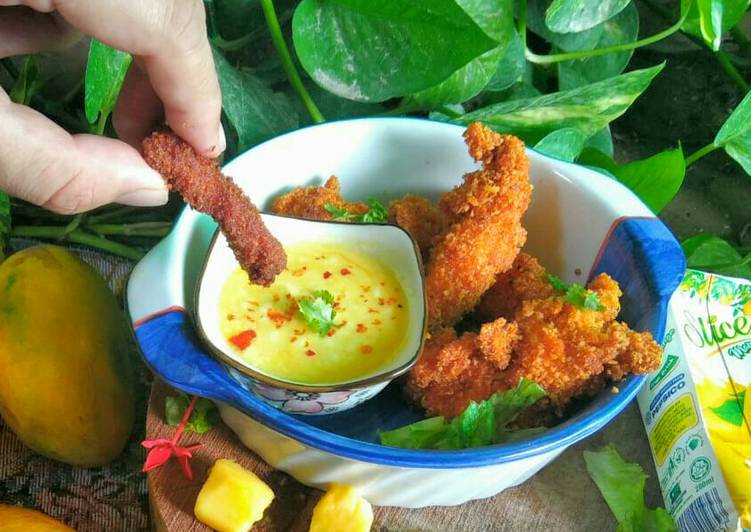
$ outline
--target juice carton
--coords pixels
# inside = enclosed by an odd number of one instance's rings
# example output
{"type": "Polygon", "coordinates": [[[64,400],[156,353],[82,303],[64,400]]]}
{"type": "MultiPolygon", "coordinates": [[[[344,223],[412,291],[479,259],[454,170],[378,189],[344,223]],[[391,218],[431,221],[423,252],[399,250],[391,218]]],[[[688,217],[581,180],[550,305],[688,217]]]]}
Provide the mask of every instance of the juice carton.
{"type": "Polygon", "coordinates": [[[751,282],[688,269],[679,288],[670,301],[662,367],[648,378],[637,399],[648,436],[666,506],[681,531],[709,532],[751,530],[751,282]]]}

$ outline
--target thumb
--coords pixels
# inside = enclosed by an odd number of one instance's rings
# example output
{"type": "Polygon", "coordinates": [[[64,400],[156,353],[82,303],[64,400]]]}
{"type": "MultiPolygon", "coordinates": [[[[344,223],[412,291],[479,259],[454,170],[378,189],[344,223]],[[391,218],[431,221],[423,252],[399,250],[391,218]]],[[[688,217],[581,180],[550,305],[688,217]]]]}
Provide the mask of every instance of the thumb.
{"type": "Polygon", "coordinates": [[[116,202],[139,206],[161,205],[167,201],[167,188],[161,177],[145,163],[137,151],[121,141],[89,135],[71,135],[39,113],[27,107],[3,101],[4,94],[0,94],[0,188],[11,194],[59,213],[68,214],[86,211],[111,202],[116,202]]]}

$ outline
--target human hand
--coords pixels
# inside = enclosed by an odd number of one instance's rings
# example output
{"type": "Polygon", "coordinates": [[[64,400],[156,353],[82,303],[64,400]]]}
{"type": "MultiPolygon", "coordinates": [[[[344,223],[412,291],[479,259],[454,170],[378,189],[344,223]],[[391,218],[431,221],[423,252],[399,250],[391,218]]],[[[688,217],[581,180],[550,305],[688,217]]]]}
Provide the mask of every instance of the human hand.
{"type": "Polygon", "coordinates": [[[113,125],[123,141],[86,134],[71,135],[41,114],[27,107],[12,103],[6,93],[0,88],[0,190],[60,213],[69,214],[88,210],[113,201],[138,206],[160,205],[167,201],[167,191],[163,179],[144,162],[137,150],[141,141],[164,117],[172,129],[200,153],[213,157],[218,156],[225,148],[224,134],[220,124],[221,96],[206,32],[203,1],[196,0],[0,0],[0,57],[57,50],[73,44],[83,32],[113,47],[132,53],[134,60],[125,79],[113,117],[113,125]]]}

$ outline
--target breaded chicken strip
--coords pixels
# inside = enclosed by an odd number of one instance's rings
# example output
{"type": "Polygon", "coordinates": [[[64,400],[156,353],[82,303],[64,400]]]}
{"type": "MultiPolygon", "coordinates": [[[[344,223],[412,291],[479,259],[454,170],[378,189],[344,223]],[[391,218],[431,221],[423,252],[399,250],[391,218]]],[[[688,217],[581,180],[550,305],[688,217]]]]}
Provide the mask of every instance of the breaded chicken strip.
{"type": "Polygon", "coordinates": [[[513,318],[519,329],[520,340],[516,343],[511,363],[503,375],[504,388],[515,386],[522,377],[533,380],[545,389],[557,414],[575,397],[590,395],[602,389],[608,378],[618,379],[633,373],[644,373],[656,370],[660,365],[661,347],[647,334],[634,333],[623,323],[613,320],[620,310],[619,300],[621,293],[619,285],[606,274],[600,274],[587,287],[597,293],[605,310],[593,310],[575,307],[556,296],[544,299],[525,300],[513,318]]]}
{"type": "Polygon", "coordinates": [[[480,322],[492,321],[499,317],[512,318],[524,300],[550,297],[554,294],[554,290],[546,278],[546,272],[537,259],[522,251],[518,256],[509,270],[498,275],[494,283],[483,296],[474,313],[476,319],[480,322]]]}
{"type": "Polygon", "coordinates": [[[471,156],[483,164],[483,169],[465,175],[463,184],[443,196],[439,204],[450,224],[436,240],[427,265],[426,281],[429,310],[429,322],[431,329],[454,324],[465,314],[476,306],[482,296],[494,282],[497,275],[510,268],[526,238],[526,233],[521,224],[521,218],[529,205],[532,188],[529,182],[527,158],[522,141],[510,135],[499,135],[478,123],[472,123],[466,131],[465,137],[471,156]]]}
{"type": "Polygon", "coordinates": [[[392,202],[389,206],[389,221],[400,226],[409,232],[418,245],[424,259],[428,258],[435,237],[442,232],[445,225],[445,220],[440,210],[428,199],[417,195],[407,195],[402,198],[392,202]]]}
{"type": "Polygon", "coordinates": [[[406,387],[407,394],[427,411],[428,415],[442,415],[448,418],[454,417],[464,411],[471,401],[480,401],[486,399],[503,385],[503,370],[509,362],[514,344],[519,340],[516,325],[501,318],[494,322],[483,325],[479,333],[465,333],[458,339],[453,328],[448,327],[439,330],[427,341],[423,354],[408,376],[406,387]]]}
{"type": "Polygon", "coordinates": [[[214,218],[225,236],[239,263],[248,274],[251,281],[261,285],[269,285],[286,266],[286,255],[279,241],[271,235],[263,223],[257,210],[250,200],[232,180],[222,174],[217,161],[198,154],[193,148],[171,131],[157,131],[143,141],[144,158],[149,165],[162,175],[170,188],[177,191],[191,207],[214,218]]]}
{"type": "Polygon", "coordinates": [[[344,209],[354,215],[367,213],[368,207],[363,203],[354,203],[348,202],[342,198],[339,182],[337,176],[332,176],[321,186],[299,187],[276,198],[272,203],[271,211],[277,214],[309,219],[324,220],[329,220],[333,218],[331,213],[326,210],[325,205],[331,205],[337,208],[344,209]]]}

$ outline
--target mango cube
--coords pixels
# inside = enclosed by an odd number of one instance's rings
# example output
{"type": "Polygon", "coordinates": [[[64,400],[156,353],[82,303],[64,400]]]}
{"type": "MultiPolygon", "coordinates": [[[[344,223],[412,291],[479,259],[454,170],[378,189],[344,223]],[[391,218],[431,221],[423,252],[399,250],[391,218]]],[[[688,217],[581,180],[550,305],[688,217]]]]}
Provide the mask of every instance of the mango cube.
{"type": "Polygon", "coordinates": [[[332,484],[328,491],[315,506],[309,532],[369,532],[373,521],[373,512],[370,503],[359,495],[352,487],[336,484],[332,484]]]}
{"type": "Polygon", "coordinates": [[[265,510],[272,502],[274,494],[270,487],[254,474],[232,460],[220,459],[215,462],[197,498],[194,510],[196,518],[203,523],[219,532],[247,532],[253,524],[261,519],[265,510]]]}

